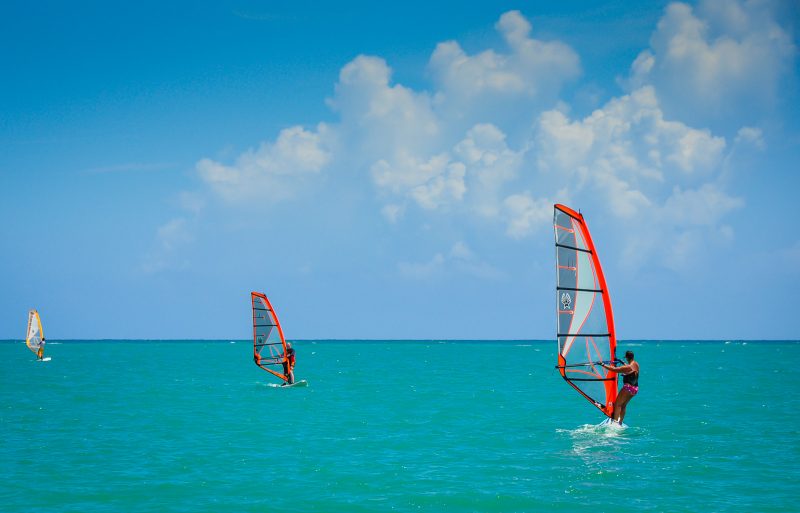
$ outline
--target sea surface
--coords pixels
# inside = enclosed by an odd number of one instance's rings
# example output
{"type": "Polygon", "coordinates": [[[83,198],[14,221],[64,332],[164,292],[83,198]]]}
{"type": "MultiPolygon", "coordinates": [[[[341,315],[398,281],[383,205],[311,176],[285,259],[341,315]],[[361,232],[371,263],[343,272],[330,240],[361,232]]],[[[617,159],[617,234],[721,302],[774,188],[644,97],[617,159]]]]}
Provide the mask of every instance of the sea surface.
{"type": "Polygon", "coordinates": [[[4,512],[293,512],[587,512],[800,511],[800,343],[752,341],[626,341],[618,350],[634,350],[641,367],[640,392],[629,404],[624,431],[597,427],[603,416],[568,386],[555,370],[555,342],[538,341],[297,341],[296,378],[309,380],[308,388],[270,388],[271,376],[253,364],[251,341],[52,341],[46,346],[51,362],[39,363],[21,341],[0,344],[0,510],[4,512]]]}

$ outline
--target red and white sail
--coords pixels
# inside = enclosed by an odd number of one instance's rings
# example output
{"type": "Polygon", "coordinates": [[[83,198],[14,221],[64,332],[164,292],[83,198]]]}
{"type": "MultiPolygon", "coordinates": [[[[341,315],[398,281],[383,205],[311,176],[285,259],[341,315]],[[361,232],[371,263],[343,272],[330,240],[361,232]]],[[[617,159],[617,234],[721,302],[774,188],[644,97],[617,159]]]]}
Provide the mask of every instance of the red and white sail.
{"type": "Polygon", "coordinates": [[[555,204],[554,209],[554,223],[556,254],[557,286],[556,302],[557,312],[558,368],[563,378],[586,399],[610,417],[613,413],[613,404],[617,396],[617,374],[602,368],[599,363],[611,364],[616,361],[616,338],[610,297],[598,256],[583,215],[563,205],[555,204]]]}
{"type": "Polygon", "coordinates": [[[288,378],[284,373],[283,365],[286,360],[286,342],[277,316],[265,294],[257,292],[251,292],[253,320],[253,339],[254,361],[259,367],[283,380],[288,382],[288,378]]]}

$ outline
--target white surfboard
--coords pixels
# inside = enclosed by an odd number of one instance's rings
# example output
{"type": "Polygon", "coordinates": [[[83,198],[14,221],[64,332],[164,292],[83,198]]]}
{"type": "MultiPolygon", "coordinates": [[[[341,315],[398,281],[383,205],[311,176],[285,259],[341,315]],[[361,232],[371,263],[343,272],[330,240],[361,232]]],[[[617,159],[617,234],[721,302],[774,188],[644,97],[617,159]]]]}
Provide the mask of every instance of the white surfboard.
{"type": "Polygon", "coordinates": [[[615,421],[610,418],[607,418],[597,426],[605,427],[613,429],[623,429],[628,427],[626,424],[615,421]]]}
{"type": "Polygon", "coordinates": [[[41,362],[46,362],[51,361],[51,357],[46,357],[40,360],[41,359],[38,359],[34,361],[41,362]]]}
{"type": "Polygon", "coordinates": [[[305,380],[301,380],[291,384],[280,384],[270,383],[266,385],[273,388],[285,388],[300,387],[304,387],[308,386],[308,382],[305,380]]]}

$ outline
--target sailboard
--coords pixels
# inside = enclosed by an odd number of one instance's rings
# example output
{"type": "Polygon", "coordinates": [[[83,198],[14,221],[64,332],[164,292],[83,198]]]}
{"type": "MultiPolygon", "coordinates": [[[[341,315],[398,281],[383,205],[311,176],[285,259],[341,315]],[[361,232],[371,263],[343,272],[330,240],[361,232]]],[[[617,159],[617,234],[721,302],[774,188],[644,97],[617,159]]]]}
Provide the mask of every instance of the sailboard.
{"type": "Polygon", "coordinates": [[[34,309],[29,311],[26,338],[26,345],[33,353],[38,355],[38,351],[43,346],[44,334],[41,319],[37,311],[34,309]]]}
{"type": "Polygon", "coordinates": [[[623,429],[628,427],[628,425],[621,422],[616,421],[611,418],[607,418],[601,422],[598,426],[602,428],[609,429],[618,430],[623,429]]]}
{"type": "Polygon", "coordinates": [[[611,365],[620,361],[616,359],[616,337],[610,295],[595,247],[583,215],[563,205],[555,204],[554,209],[554,221],[557,285],[556,290],[558,361],[557,367],[564,380],[576,391],[609,418],[613,416],[614,403],[617,397],[617,374],[602,367],[600,363],[611,365]]]}
{"type": "Polygon", "coordinates": [[[251,296],[253,319],[253,341],[254,361],[259,367],[286,382],[289,378],[284,373],[283,365],[286,361],[287,349],[286,342],[277,315],[265,294],[257,292],[251,292],[251,296]]]}
{"type": "Polygon", "coordinates": [[[286,383],[282,384],[269,383],[267,386],[274,388],[284,388],[303,387],[307,387],[309,383],[305,380],[300,380],[290,384],[286,383]]]}

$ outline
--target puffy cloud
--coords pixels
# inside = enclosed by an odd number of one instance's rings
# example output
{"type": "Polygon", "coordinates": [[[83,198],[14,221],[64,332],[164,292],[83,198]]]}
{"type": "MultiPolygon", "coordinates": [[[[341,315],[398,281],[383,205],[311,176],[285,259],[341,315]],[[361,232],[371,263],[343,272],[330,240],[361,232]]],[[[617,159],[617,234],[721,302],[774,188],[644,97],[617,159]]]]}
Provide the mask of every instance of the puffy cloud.
{"type": "Polygon", "coordinates": [[[158,228],[157,235],[159,241],[165,249],[170,250],[174,249],[177,246],[191,241],[194,238],[187,232],[186,220],[183,218],[176,218],[158,228]]]}
{"type": "Polygon", "coordinates": [[[437,155],[422,163],[414,156],[401,152],[391,163],[383,159],[372,165],[371,172],[375,183],[378,187],[387,189],[395,193],[403,192],[424,183],[446,171],[451,159],[445,154],[437,155]]]}
{"type": "Polygon", "coordinates": [[[675,187],[672,194],[667,200],[661,209],[660,214],[664,222],[680,226],[716,226],[725,215],[734,210],[742,207],[744,203],[742,199],[730,197],[716,186],[710,183],[704,185],[697,189],[689,190],[683,190],[679,187],[675,187]]]}
{"type": "Polygon", "coordinates": [[[763,134],[761,128],[745,126],[738,130],[735,141],[737,143],[746,143],[751,145],[758,149],[762,150],[765,149],[766,145],[763,138],[763,134]]]}
{"type": "Polygon", "coordinates": [[[226,165],[207,158],[203,159],[197,163],[196,168],[201,177],[212,189],[226,200],[231,201],[245,200],[266,195],[272,200],[281,199],[292,195],[298,181],[302,181],[306,176],[319,173],[331,159],[331,154],[325,147],[326,125],[320,125],[315,133],[298,126],[282,130],[275,142],[264,142],[256,149],[250,149],[239,156],[233,165],[226,165]]]}
{"type": "Polygon", "coordinates": [[[663,183],[670,181],[696,180],[713,172],[722,161],[725,145],[723,138],[713,136],[708,130],[698,130],[679,122],[665,120],[653,87],[645,87],[619,98],[613,99],[584,119],[572,121],[560,111],[550,111],[543,113],[539,120],[535,149],[539,168],[543,171],[564,176],[573,189],[595,188],[607,197],[614,213],[621,217],[631,217],[652,204],[649,195],[658,195],[663,183]]]}
{"type": "Polygon", "coordinates": [[[460,105],[483,96],[506,96],[512,98],[526,97],[552,99],[565,82],[578,76],[580,72],[580,61],[576,53],[567,45],[558,41],[543,41],[530,38],[531,26],[519,11],[511,11],[502,15],[496,26],[510,49],[510,54],[500,54],[490,49],[473,56],[467,55],[456,41],[440,42],[431,57],[429,66],[442,94],[441,100],[451,101],[460,105]]]}
{"type": "Polygon", "coordinates": [[[596,175],[595,180],[600,189],[608,196],[608,206],[612,213],[621,218],[632,218],[637,215],[644,209],[651,206],[651,200],[641,191],[634,189],[631,184],[615,175],[611,170],[607,169],[596,175]]]}
{"type": "Polygon", "coordinates": [[[411,195],[421,207],[430,210],[435,209],[446,202],[450,198],[457,200],[461,199],[466,189],[464,182],[464,166],[457,163],[448,166],[448,170],[446,174],[441,174],[428,181],[427,183],[419,185],[411,190],[411,195]]]}
{"type": "Polygon", "coordinates": [[[540,229],[549,228],[553,215],[553,202],[546,199],[534,199],[529,192],[514,194],[507,197],[503,203],[507,220],[507,227],[506,232],[511,238],[521,239],[535,232],[540,229]]]}
{"type": "Polygon", "coordinates": [[[398,154],[390,161],[381,159],[370,167],[374,183],[384,193],[411,200],[424,209],[430,210],[459,204],[464,209],[486,217],[498,216],[503,187],[517,176],[523,153],[514,151],[506,145],[505,134],[492,124],[481,124],[471,128],[462,140],[455,144],[449,151],[436,155],[424,161],[405,153],[398,154]]]}
{"type": "Polygon", "coordinates": [[[402,153],[428,156],[437,149],[441,128],[439,119],[433,111],[430,99],[425,92],[416,92],[399,84],[391,85],[391,70],[383,59],[361,55],[343,67],[336,85],[334,97],[328,100],[328,104],[341,115],[341,122],[337,127],[347,145],[347,150],[368,162],[402,153]]]}
{"type": "Polygon", "coordinates": [[[388,204],[381,208],[382,215],[391,223],[396,223],[402,216],[404,212],[404,206],[397,204],[388,204]]]}
{"type": "Polygon", "coordinates": [[[445,257],[440,253],[436,253],[429,261],[422,263],[417,263],[399,262],[398,267],[399,271],[404,275],[411,278],[422,279],[428,278],[440,271],[442,269],[445,262],[445,257]]]}
{"type": "MultiPolygon", "coordinates": [[[[201,178],[220,196],[231,202],[269,193],[270,198],[287,198],[325,170],[352,187],[373,186],[382,204],[379,211],[388,222],[399,223],[409,209],[444,213],[504,225],[507,236],[519,240],[549,226],[552,215],[552,198],[573,199],[586,206],[595,205],[635,229],[647,223],[653,238],[639,237],[629,245],[632,260],[657,249],[660,241],[671,240],[671,265],[682,260],[707,236],[729,241],[733,231],[723,224],[726,215],[742,205],[741,200],[727,195],[715,181],[725,159],[726,140],[707,129],[696,128],[665,113],[660,87],[670,78],[659,78],[670,66],[692,62],[691,55],[679,52],[680,45],[703,48],[710,55],[719,50],[698,16],[683,4],[672,4],[660,24],[651,49],[643,51],[634,63],[631,84],[644,84],[610,100],[587,116],[571,118],[568,104],[556,102],[560,87],[580,73],[579,58],[565,43],[532,39],[530,23],[516,10],[504,14],[496,25],[509,50],[505,53],[490,49],[470,56],[454,41],[438,44],[428,64],[436,87],[429,93],[392,82],[392,70],[382,58],[362,55],[343,66],[328,105],[340,116],[337,122],[311,130],[295,127],[283,130],[276,139],[246,152],[229,165],[205,158],[196,165],[201,178]]],[[[448,253],[437,253],[428,262],[399,264],[400,271],[410,276],[426,276],[450,266],[468,274],[493,274],[466,246],[456,246],[448,253]]],[[[730,11],[724,24],[741,44],[763,25],[740,17],[730,11]]],[[[744,127],[735,140],[758,145],[763,140],[759,129],[744,127]]]]}
{"type": "Polygon", "coordinates": [[[674,187],[671,194],[662,204],[654,205],[649,209],[631,226],[635,235],[628,237],[624,244],[622,258],[626,265],[632,268],[640,267],[649,260],[674,270],[681,270],[694,260],[700,259],[711,244],[728,244],[733,238],[733,229],[722,222],[726,215],[744,206],[744,200],[729,195],[713,183],[707,183],[697,188],[689,189],[674,187]]]}
{"type": "Polygon", "coordinates": [[[455,272],[475,277],[481,279],[494,280],[504,278],[504,273],[482,260],[462,241],[457,241],[447,253],[436,253],[429,261],[418,263],[399,262],[398,268],[401,273],[408,277],[418,279],[425,279],[448,272],[455,272]]]}
{"type": "Polygon", "coordinates": [[[460,200],[466,190],[464,182],[464,165],[450,161],[450,157],[446,154],[437,155],[426,161],[421,162],[411,155],[401,153],[391,163],[385,160],[380,160],[373,165],[371,171],[375,183],[378,187],[402,196],[408,196],[415,200],[422,208],[431,210],[447,204],[451,200],[460,200]]]}
{"type": "Polygon", "coordinates": [[[477,255],[464,243],[460,241],[453,245],[449,253],[449,260],[458,272],[481,279],[494,280],[503,278],[505,274],[487,262],[484,261],[477,255]]]}
{"type": "MultiPolygon", "coordinates": [[[[743,201],[727,194],[717,183],[727,156],[725,139],[714,135],[709,130],[693,128],[683,123],[666,119],[653,87],[646,86],[609,102],[583,119],[571,119],[559,110],[547,111],[540,116],[532,152],[535,156],[541,176],[550,176],[551,183],[564,188],[559,197],[570,196],[585,207],[600,213],[609,212],[625,230],[618,243],[623,246],[622,257],[627,266],[633,269],[654,260],[667,267],[679,269],[690,263],[710,243],[728,243],[733,237],[733,230],[723,222],[726,216],[743,205],[743,201]]],[[[527,194],[507,198],[506,203],[510,221],[508,232],[512,237],[522,237],[535,231],[536,224],[543,225],[549,213],[549,201],[537,200],[527,194]]],[[[755,132],[745,131],[743,137],[757,137],[755,132]]]]}
{"type": "Polygon", "coordinates": [[[454,146],[453,153],[465,167],[471,192],[470,208],[479,214],[488,217],[497,216],[501,195],[505,185],[517,177],[523,159],[524,151],[514,151],[506,144],[506,135],[496,126],[489,124],[480,124],[473,127],[467,132],[466,137],[454,146]]]}
{"type": "Polygon", "coordinates": [[[488,50],[476,56],[467,55],[456,42],[441,43],[431,56],[430,65],[437,89],[433,94],[412,89],[392,82],[392,69],[379,57],[360,55],[343,67],[328,104],[339,116],[339,122],[329,125],[320,124],[314,131],[296,127],[283,130],[277,137],[243,153],[231,164],[205,158],[196,164],[199,175],[210,188],[227,201],[235,202],[266,194],[275,199],[290,197],[311,177],[325,169],[357,176],[367,171],[380,195],[388,201],[381,213],[392,222],[398,222],[410,203],[428,211],[459,205],[465,211],[496,218],[500,213],[504,189],[517,176],[525,151],[509,149],[501,125],[486,121],[496,118],[500,124],[505,121],[505,114],[490,109],[487,119],[475,124],[457,113],[475,112],[489,106],[494,98],[504,100],[515,115],[522,112],[529,127],[534,112],[519,105],[519,98],[553,101],[561,85],[579,73],[579,58],[567,45],[557,41],[540,41],[531,37],[531,25],[517,10],[503,14],[496,25],[508,48],[508,54],[488,50]]]}
{"type": "Polygon", "coordinates": [[[732,0],[728,1],[703,1],[694,9],[685,3],[673,3],[668,6],[651,39],[651,48],[644,50],[633,63],[629,83],[634,89],[649,83],[656,87],[668,112],[694,122],[709,119],[750,119],[760,116],[760,109],[772,107],[776,101],[781,80],[792,68],[792,63],[797,51],[790,34],[779,25],[773,2],[744,2],[732,0]]]}
{"type": "Polygon", "coordinates": [[[156,273],[168,268],[177,266],[180,267],[187,264],[176,261],[176,255],[180,248],[194,241],[194,236],[186,218],[181,217],[172,219],[158,228],[156,232],[156,240],[154,249],[145,255],[141,268],[144,273],[156,273]]]}

